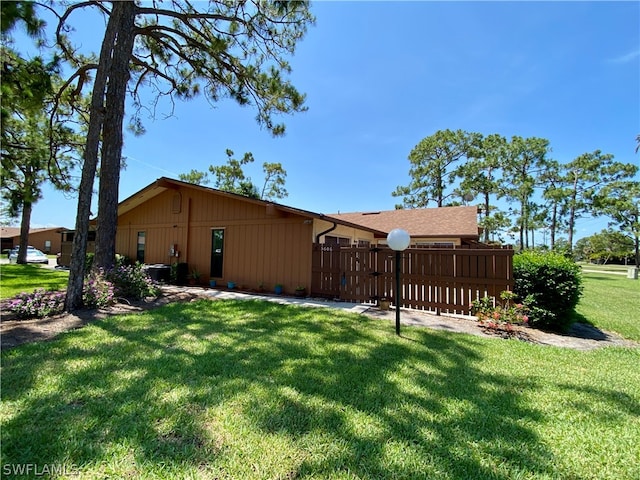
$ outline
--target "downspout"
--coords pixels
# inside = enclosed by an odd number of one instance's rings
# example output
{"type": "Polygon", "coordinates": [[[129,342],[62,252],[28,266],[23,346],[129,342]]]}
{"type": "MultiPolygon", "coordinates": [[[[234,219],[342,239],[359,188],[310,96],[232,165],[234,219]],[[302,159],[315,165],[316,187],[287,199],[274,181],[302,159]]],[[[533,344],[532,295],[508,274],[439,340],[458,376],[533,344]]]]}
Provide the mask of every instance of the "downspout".
{"type": "Polygon", "coordinates": [[[316,235],[316,242],[314,243],[319,244],[320,242],[320,237],[326,234],[331,232],[337,228],[337,224],[336,222],[332,222],[333,224],[333,226],[326,230],[321,232],[316,235]]]}

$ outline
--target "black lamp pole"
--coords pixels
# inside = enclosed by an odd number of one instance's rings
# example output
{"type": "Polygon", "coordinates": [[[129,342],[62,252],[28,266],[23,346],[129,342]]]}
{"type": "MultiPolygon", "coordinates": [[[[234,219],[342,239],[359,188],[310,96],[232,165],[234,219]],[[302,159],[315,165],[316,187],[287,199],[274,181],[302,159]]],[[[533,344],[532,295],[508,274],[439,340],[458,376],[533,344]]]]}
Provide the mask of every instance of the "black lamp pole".
{"type": "Polygon", "coordinates": [[[387,236],[387,242],[390,248],[396,252],[395,269],[396,276],[395,285],[396,322],[396,335],[400,335],[400,305],[402,302],[402,298],[400,282],[401,260],[401,252],[405,250],[410,244],[410,236],[408,232],[402,229],[392,229],[387,236]]]}
{"type": "Polygon", "coordinates": [[[396,263],[395,267],[396,273],[395,279],[396,293],[396,335],[400,335],[400,305],[402,301],[402,297],[400,289],[400,280],[401,258],[401,251],[396,251],[396,263]]]}

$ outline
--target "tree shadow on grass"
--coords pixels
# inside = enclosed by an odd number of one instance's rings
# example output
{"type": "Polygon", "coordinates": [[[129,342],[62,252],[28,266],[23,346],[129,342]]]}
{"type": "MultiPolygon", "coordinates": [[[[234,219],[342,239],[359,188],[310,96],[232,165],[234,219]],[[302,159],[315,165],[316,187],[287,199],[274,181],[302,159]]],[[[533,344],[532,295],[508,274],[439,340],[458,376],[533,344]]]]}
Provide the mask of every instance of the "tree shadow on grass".
{"type": "Polygon", "coordinates": [[[289,476],[323,478],[342,475],[359,478],[506,478],[556,475],[557,461],[529,425],[544,420],[522,397],[539,387],[534,380],[488,373],[482,367],[482,341],[470,336],[405,328],[405,337],[396,337],[386,323],[330,310],[284,306],[265,302],[201,301],[186,305],[174,304],[142,315],[109,318],[65,335],[55,342],[22,346],[3,353],[2,394],[8,413],[2,427],[3,463],[71,463],[96,474],[113,471],[116,476],[185,476],[185,470],[202,477],[269,478],[289,476]]]}
{"type": "Polygon", "coordinates": [[[283,379],[285,391],[275,390],[278,397],[267,405],[256,402],[247,411],[267,433],[284,433],[303,443],[310,443],[319,432],[331,432],[332,441],[348,446],[330,458],[313,456],[301,464],[297,472],[300,477],[326,478],[338,472],[360,478],[513,478],[514,473],[552,474],[553,458],[532,431],[523,425],[541,420],[535,410],[521,406],[520,392],[536,388],[535,382],[524,381],[515,385],[509,377],[488,376],[473,366],[482,361],[469,338],[456,336],[455,341],[444,334],[432,335],[423,331],[418,334],[421,348],[407,348],[401,339],[378,344],[364,357],[354,356],[348,350],[332,353],[330,362],[315,365],[311,362],[303,362],[283,379]],[[344,411],[356,416],[361,423],[355,426],[344,411]]]}

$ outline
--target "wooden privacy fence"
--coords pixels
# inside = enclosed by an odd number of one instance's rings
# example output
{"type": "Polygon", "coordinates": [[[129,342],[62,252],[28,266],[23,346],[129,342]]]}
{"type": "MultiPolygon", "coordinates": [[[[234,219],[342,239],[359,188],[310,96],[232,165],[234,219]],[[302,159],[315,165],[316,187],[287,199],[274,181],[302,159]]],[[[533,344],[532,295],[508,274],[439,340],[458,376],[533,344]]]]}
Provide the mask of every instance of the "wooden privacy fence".
{"type": "MultiPolygon", "coordinates": [[[[401,253],[401,279],[402,307],[445,313],[468,314],[473,300],[488,296],[498,298],[502,290],[511,290],[513,286],[512,268],[513,250],[504,248],[410,248],[401,253]]],[[[343,247],[332,245],[315,244],[313,248],[313,260],[311,294],[353,302],[366,303],[378,301],[382,297],[390,298],[395,304],[395,252],[389,248],[343,247]]]]}

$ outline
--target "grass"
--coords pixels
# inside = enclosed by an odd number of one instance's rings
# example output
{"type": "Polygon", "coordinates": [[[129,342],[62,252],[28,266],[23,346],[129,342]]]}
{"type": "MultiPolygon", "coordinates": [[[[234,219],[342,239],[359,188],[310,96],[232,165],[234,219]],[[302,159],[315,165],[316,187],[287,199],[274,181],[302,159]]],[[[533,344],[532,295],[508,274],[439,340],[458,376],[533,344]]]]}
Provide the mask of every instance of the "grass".
{"type": "Polygon", "coordinates": [[[628,339],[640,341],[640,280],[634,280],[618,275],[583,272],[584,288],[582,296],[576,310],[578,321],[589,323],[603,330],[617,333],[628,339]]]}
{"type": "Polygon", "coordinates": [[[2,353],[1,447],[3,464],[66,464],[78,478],[354,479],[358,478],[501,479],[636,479],[640,470],[640,350],[611,348],[585,352],[408,327],[396,338],[391,323],[326,309],[308,309],[262,302],[204,301],[171,305],[141,314],[107,318],[46,343],[25,345],[2,353]]]}
{"type": "Polygon", "coordinates": [[[47,290],[61,290],[66,289],[68,281],[69,272],[64,270],[56,270],[33,264],[20,265],[16,264],[4,264],[0,266],[0,274],[1,278],[0,287],[0,299],[5,299],[13,297],[17,294],[23,292],[31,292],[37,288],[43,288],[47,290]]]}

